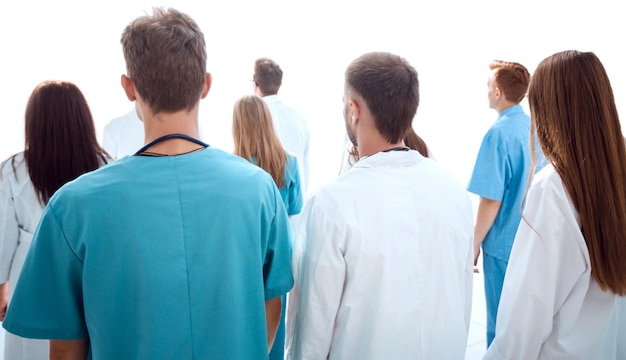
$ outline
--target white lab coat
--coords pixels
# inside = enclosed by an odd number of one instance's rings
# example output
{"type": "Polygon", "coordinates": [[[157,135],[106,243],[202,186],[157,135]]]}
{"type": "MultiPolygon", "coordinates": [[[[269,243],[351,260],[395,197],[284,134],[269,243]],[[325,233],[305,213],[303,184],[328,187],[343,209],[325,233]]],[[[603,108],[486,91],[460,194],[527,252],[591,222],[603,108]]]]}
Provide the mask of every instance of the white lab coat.
{"type": "Polygon", "coordinates": [[[624,344],[626,340],[626,310],[623,299],[609,292],[602,291],[591,276],[591,267],[588,250],[580,228],[578,215],[558,175],[552,166],[548,166],[535,176],[533,185],[528,194],[523,218],[520,224],[512,250],[506,274],[498,312],[495,338],[483,359],[603,359],[625,359],[624,344]]]}
{"type": "Polygon", "coordinates": [[[125,114],[112,120],[105,126],[103,134],[103,147],[112,158],[116,160],[128,155],[134,155],[144,144],[145,138],[143,122],[138,117],[134,108],[125,114]]]}
{"type": "Polygon", "coordinates": [[[275,130],[285,150],[293,154],[297,158],[302,189],[302,193],[306,196],[308,190],[310,162],[309,158],[310,133],[305,116],[299,111],[285,104],[275,95],[262,97],[270,110],[275,130]]]}
{"type": "Polygon", "coordinates": [[[473,213],[468,195],[457,181],[430,159],[425,158],[415,151],[394,151],[363,158],[338,179],[314,192],[305,205],[294,245],[293,263],[295,288],[290,292],[287,321],[287,359],[359,359],[464,359],[470,318],[473,274],[473,213]]]}
{"type": "MultiPolygon", "coordinates": [[[[29,176],[27,167],[23,158],[23,154],[18,154],[15,159],[16,168],[14,173],[10,158],[0,165],[0,284],[9,281],[9,305],[34,233],[41,217],[44,207],[39,201],[29,176]]],[[[48,359],[48,341],[22,338],[7,332],[5,336],[5,359],[17,360],[22,359],[34,360],[43,359],[48,359]]]]}

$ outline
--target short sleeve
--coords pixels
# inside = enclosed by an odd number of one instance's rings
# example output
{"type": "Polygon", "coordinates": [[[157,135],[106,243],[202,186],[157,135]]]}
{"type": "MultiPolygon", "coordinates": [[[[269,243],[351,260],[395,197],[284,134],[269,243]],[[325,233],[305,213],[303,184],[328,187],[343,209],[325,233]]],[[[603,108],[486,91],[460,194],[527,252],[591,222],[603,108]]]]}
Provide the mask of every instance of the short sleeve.
{"type": "Polygon", "coordinates": [[[477,158],[471,178],[468,185],[467,190],[484,198],[496,201],[502,201],[506,187],[507,161],[507,154],[504,150],[503,140],[501,137],[500,132],[492,128],[487,133],[483,139],[477,158]]]}
{"type": "Polygon", "coordinates": [[[83,313],[82,282],[82,272],[83,264],[69,245],[64,235],[62,227],[49,204],[44,211],[40,224],[36,231],[3,325],[6,330],[14,334],[28,338],[69,340],[83,338],[88,336],[83,313]]]}
{"type": "Polygon", "coordinates": [[[289,194],[288,199],[289,199],[287,211],[289,216],[298,214],[301,212],[303,204],[303,200],[301,178],[299,172],[299,168],[297,160],[295,157],[289,159],[289,171],[291,175],[292,180],[289,184],[289,194]]]}
{"type": "Polygon", "coordinates": [[[274,185],[274,207],[276,210],[270,225],[270,230],[268,234],[267,248],[264,265],[265,300],[273,299],[287,293],[292,288],[294,283],[291,266],[291,262],[293,238],[291,226],[280,195],[274,185]]]}

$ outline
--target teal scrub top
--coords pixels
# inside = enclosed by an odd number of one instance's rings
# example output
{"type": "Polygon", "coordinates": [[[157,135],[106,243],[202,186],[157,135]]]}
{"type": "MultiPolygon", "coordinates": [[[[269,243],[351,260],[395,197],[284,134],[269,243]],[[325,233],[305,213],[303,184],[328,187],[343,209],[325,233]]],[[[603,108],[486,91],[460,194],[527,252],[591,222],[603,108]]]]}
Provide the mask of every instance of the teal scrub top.
{"type": "Polygon", "coordinates": [[[167,157],[127,157],[68,183],[53,196],[45,210],[28,255],[10,307],[3,324],[8,331],[24,337],[51,339],[75,339],[89,337],[91,354],[98,359],[267,359],[265,301],[286,294],[294,284],[291,269],[291,251],[292,233],[281,197],[270,176],[259,168],[236,156],[216,149],[209,148],[198,153],[167,157]]]}
{"type": "MultiPolygon", "coordinates": [[[[300,177],[298,163],[296,157],[288,153],[287,156],[287,162],[285,168],[283,179],[283,183],[279,190],[288,215],[295,215],[300,213],[303,205],[303,197],[301,189],[300,177]]],[[[257,164],[255,155],[252,158],[252,163],[256,165],[257,164]]]]}

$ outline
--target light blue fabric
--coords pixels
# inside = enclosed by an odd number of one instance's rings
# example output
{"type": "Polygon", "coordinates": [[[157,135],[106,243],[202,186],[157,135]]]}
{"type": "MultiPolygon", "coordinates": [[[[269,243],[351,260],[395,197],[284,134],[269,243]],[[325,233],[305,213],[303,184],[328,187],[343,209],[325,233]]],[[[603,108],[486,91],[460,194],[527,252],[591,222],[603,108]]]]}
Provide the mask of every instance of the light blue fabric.
{"type": "MultiPolygon", "coordinates": [[[[487,330],[488,344],[493,339],[499,302],[505,271],[522,213],[521,205],[528,183],[532,165],[530,141],[530,119],[520,105],[514,105],[502,111],[483,139],[467,190],[481,197],[502,202],[493,224],[482,244],[484,264],[484,278],[487,309],[487,330]]],[[[537,171],[545,165],[544,158],[536,144],[537,171]]]]}
{"type": "Polygon", "coordinates": [[[209,148],[201,152],[173,157],[126,157],[66,185],[51,199],[36,233],[11,305],[3,325],[9,331],[27,337],[61,339],[75,339],[89,336],[93,357],[97,359],[267,359],[265,301],[285,294],[293,285],[290,261],[292,234],[285,209],[277,188],[268,174],[237,156],[209,148]]]}
{"type": "Polygon", "coordinates": [[[483,270],[485,274],[489,273],[489,276],[485,276],[484,283],[484,289],[486,298],[487,314],[487,325],[486,332],[487,346],[488,348],[495,336],[496,318],[503,286],[506,270],[508,263],[497,258],[491,256],[487,254],[483,254],[483,270]]]}
{"type": "Polygon", "coordinates": [[[528,182],[531,166],[530,133],[530,119],[520,105],[514,105],[502,111],[483,139],[467,190],[481,197],[501,202],[501,207],[490,230],[482,243],[483,252],[506,262],[509,257],[513,242],[521,217],[521,204],[528,182]]]}

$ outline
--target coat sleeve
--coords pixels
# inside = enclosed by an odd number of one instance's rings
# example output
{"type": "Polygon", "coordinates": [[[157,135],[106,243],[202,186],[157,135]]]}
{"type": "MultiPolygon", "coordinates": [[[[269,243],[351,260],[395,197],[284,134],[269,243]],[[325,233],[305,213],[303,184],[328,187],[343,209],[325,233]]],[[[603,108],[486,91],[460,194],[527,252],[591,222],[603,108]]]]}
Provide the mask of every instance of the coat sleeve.
{"type": "Polygon", "coordinates": [[[12,261],[18,244],[19,230],[19,225],[15,208],[14,203],[13,195],[11,191],[10,178],[15,174],[7,173],[0,175],[0,284],[8,281],[12,261]]]}
{"type": "Polygon", "coordinates": [[[294,249],[293,267],[296,284],[289,296],[289,310],[287,336],[287,359],[327,359],[331,346],[335,320],[340,304],[344,284],[346,267],[341,249],[342,238],[333,223],[318,205],[316,199],[312,198],[305,206],[296,238],[294,249]]]}
{"type": "Polygon", "coordinates": [[[496,336],[483,359],[537,359],[543,344],[553,331],[553,320],[570,292],[587,268],[587,261],[579,246],[582,237],[572,208],[562,189],[540,187],[531,189],[527,199],[527,205],[515,239],[505,277],[496,323],[496,336]]]}

